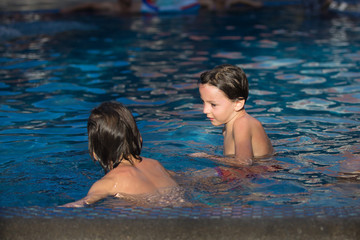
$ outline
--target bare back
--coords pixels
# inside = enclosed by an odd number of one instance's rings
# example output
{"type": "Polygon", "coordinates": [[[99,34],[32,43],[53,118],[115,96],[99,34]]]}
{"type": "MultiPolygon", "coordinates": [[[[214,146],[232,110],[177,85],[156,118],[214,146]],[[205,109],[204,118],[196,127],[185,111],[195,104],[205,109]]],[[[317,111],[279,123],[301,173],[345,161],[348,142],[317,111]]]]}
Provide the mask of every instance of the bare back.
{"type": "MultiPolygon", "coordinates": [[[[88,204],[94,203],[108,196],[114,196],[119,197],[140,195],[153,194],[157,196],[160,196],[171,193],[171,190],[179,186],[175,182],[164,168],[158,161],[152,159],[144,158],[142,162],[138,163],[133,166],[129,164],[121,164],[109,172],[102,178],[94,183],[85,197],[77,201],[63,205],[63,207],[82,207],[88,204]]],[[[153,202],[157,200],[161,198],[156,198],[153,202]]],[[[178,199],[182,201],[182,197],[178,199]]]]}
{"type": "Polygon", "coordinates": [[[174,187],[178,186],[161,164],[156,160],[147,158],[143,158],[142,162],[134,164],[136,166],[128,165],[124,166],[120,165],[108,173],[103,179],[107,179],[111,181],[113,186],[110,195],[114,195],[118,193],[131,194],[144,194],[149,193],[160,192],[161,194],[162,189],[174,187]]]}

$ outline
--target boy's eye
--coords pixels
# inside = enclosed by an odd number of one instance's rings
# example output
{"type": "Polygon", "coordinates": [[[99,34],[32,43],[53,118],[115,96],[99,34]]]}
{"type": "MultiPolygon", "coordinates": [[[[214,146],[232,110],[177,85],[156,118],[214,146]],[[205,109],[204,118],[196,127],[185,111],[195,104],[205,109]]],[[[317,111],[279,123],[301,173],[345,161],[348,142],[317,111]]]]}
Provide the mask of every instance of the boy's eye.
{"type": "Polygon", "coordinates": [[[212,107],[215,107],[217,105],[215,104],[211,104],[212,107]]]}

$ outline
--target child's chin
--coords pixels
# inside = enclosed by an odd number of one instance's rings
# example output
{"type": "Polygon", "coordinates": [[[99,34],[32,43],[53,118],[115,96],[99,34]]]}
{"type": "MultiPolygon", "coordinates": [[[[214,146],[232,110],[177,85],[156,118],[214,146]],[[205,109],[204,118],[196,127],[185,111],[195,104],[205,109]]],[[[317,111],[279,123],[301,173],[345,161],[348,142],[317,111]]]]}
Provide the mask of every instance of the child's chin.
{"type": "Polygon", "coordinates": [[[219,126],[223,124],[217,122],[211,121],[211,124],[214,126],[219,126]]]}

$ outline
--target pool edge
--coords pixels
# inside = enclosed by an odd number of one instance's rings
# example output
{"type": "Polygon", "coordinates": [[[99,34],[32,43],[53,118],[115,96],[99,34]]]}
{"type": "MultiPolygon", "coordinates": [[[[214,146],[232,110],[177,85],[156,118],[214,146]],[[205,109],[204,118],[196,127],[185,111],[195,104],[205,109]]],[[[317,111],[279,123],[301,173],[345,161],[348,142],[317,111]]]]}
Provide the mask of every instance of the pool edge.
{"type": "Polygon", "coordinates": [[[252,207],[237,206],[233,207],[187,208],[127,208],[105,209],[101,208],[87,209],[43,208],[38,207],[26,208],[0,208],[0,239],[6,239],[235,239],[241,238],[249,239],[360,239],[360,212],[359,207],[345,207],[341,208],[327,207],[318,208],[306,207],[252,207]]]}
{"type": "Polygon", "coordinates": [[[235,219],[227,217],[216,219],[191,219],[187,218],[167,219],[162,218],[156,219],[90,219],[78,218],[68,219],[56,217],[51,219],[41,218],[27,218],[17,217],[9,219],[1,219],[0,223],[1,231],[1,239],[111,239],[236,239],[240,238],[253,239],[359,239],[360,235],[360,219],[347,219],[333,218],[329,219],[307,218],[294,218],[276,219],[270,218],[248,219],[235,219]]]}

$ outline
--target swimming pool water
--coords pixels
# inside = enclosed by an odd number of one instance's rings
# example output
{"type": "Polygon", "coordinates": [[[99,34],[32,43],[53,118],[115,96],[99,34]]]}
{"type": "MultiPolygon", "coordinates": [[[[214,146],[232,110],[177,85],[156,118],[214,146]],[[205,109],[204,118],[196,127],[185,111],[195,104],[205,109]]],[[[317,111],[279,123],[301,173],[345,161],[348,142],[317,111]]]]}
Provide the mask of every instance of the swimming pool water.
{"type": "MultiPolygon", "coordinates": [[[[221,129],[211,125],[203,114],[197,87],[197,80],[201,72],[223,63],[236,64],[244,68],[250,82],[250,96],[245,109],[262,122],[278,154],[270,160],[284,168],[278,172],[232,182],[224,182],[217,179],[188,183],[187,179],[178,179],[185,188],[189,200],[196,205],[215,206],[243,205],[260,206],[290,205],[301,206],[358,206],[360,193],[358,174],[340,174],[359,170],[360,29],[359,19],[340,16],[324,18],[307,18],[287,8],[272,8],[238,14],[210,14],[111,17],[91,15],[69,16],[26,14],[16,20],[6,15],[1,15],[0,36],[0,79],[1,103],[0,107],[1,193],[0,206],[55,206],[84,197],[92,183],[103,175],[101,168],[92,162],[87,151],[86,122],[90,109],[104,101],[114,100],[124,103],[134,113],[144,140],[143,155],[160,160],[167,169],[179,172],[187,172],[217,166],[209,160],[190,158],[188,154],[200,151],[222,155],[222,140],[221,129]]],[[[113,198],[98,205],[112,204],[113,198]]]]}

